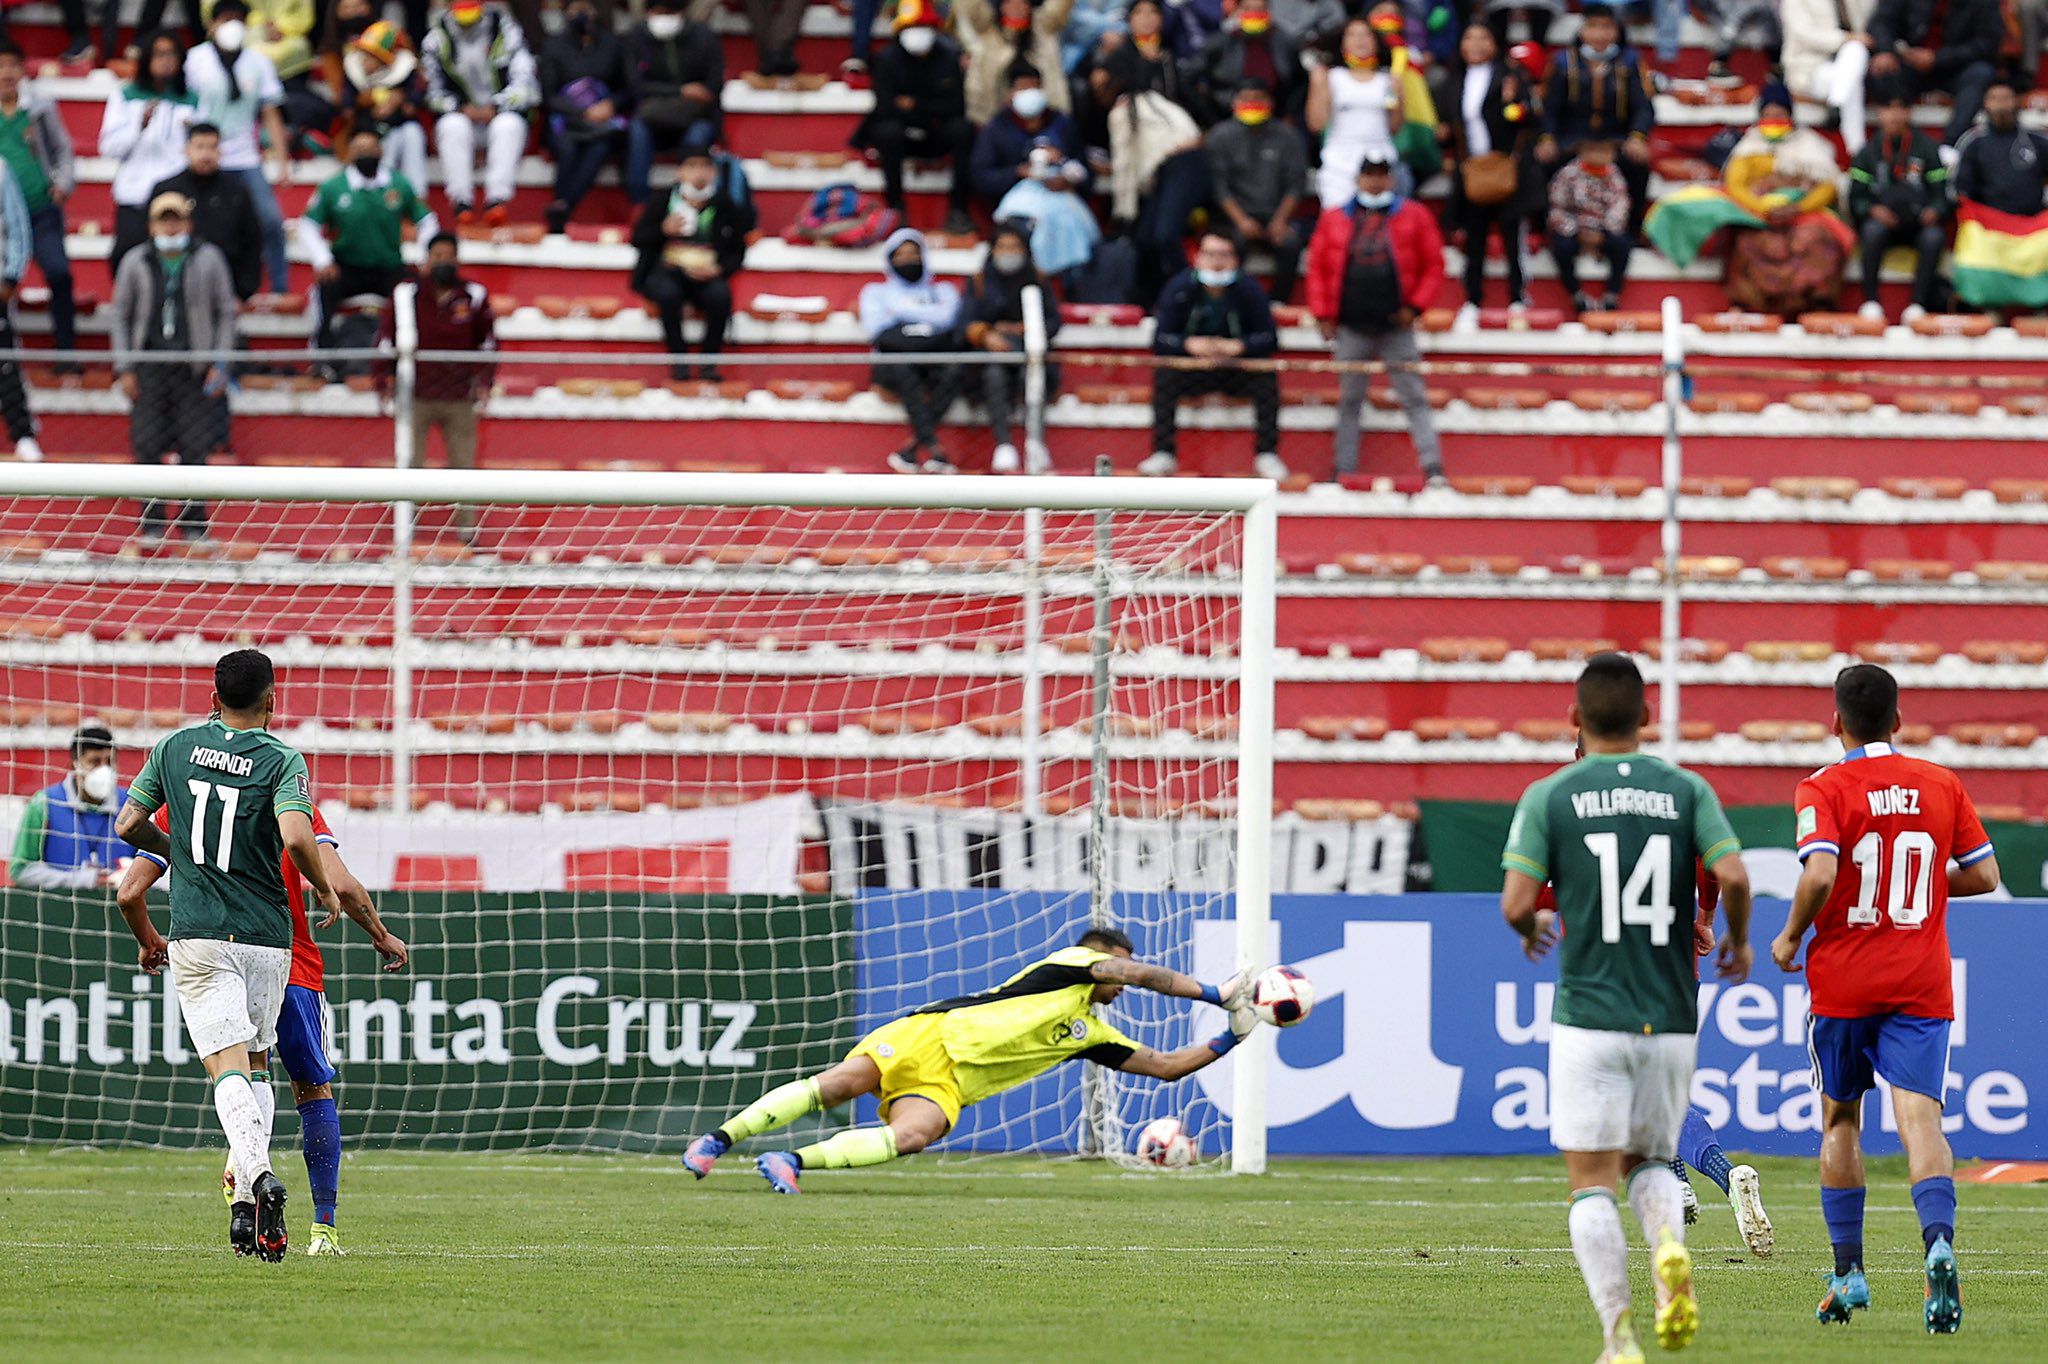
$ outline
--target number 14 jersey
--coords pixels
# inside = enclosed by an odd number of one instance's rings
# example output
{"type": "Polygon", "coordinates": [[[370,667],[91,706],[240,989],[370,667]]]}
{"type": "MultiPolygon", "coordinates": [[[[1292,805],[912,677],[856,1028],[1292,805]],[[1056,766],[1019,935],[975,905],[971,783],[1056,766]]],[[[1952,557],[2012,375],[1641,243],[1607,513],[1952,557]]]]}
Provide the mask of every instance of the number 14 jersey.
{"type": "Polygon", "coordinates": [[[1839,857],[1834,889],[1814,922],[1815,936],[1806,955],[1812,1014],[1823,1017],[1855,1018],[1896,1013],[1945,1020],[1953,1017],[1950,953],[1945,929],[1948,862],[1971,865],[1994,854],[1989,838],[1957,775],[1938,764],[1901,755],[1888,744],[1872,742],[1799,783],[1795,798],[1799,858],[1823,851],[1839,857]]]}

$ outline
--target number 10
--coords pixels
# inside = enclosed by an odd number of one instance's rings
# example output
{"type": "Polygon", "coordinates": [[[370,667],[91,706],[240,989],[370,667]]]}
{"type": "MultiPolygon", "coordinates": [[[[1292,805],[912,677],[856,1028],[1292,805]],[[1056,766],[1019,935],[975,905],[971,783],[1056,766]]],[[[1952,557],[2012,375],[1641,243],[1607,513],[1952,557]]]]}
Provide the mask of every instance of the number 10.
{"type": "MultiPolygon", "coordinates": [[[[1937,852],[1933,835],[1921,830],[1904,830],[1894,837],[1891,850],[1891,865],[1885,911],[1897,927],[1916,929],[1924,922],[1929,909],[1930,883],[1937,852]]],[[[1879,831],[1868,831],[1856,844],[1851,852],[1859,880],[1856,901],[1847,911],[1846,922],[1854,927],[1878,924],[1877,892],[1882,873],[1883,840],[1879,831]]]]}

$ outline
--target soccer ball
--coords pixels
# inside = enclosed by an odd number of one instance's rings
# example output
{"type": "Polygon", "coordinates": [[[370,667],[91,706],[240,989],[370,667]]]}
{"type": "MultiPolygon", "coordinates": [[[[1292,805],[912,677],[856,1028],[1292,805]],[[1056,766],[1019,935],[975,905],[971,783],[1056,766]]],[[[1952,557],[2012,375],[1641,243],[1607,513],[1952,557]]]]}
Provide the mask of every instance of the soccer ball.
{"type": "Polygon", "coordinates": [[[1196,1144],[1186,1133],[1180,1120],[1173,1117],[1161,1117],[1148,1124],[1138,1136],[1136,1153],[1143,1162],[1164,1169],[1181,1169],[1194,1164],[1199,1154],[1196,1144]]]}
{"type": "Polygon", "coordinates": [[[1276,965],[1261,973],[1253,985],[1252,1006],[1262,1020],[1277,1027],[1289,1027],[1304,1021],[1312,1011],[1315,1000],[1315,990],[1311,981],[1297,969],[1284,965],[1276,965]]]}

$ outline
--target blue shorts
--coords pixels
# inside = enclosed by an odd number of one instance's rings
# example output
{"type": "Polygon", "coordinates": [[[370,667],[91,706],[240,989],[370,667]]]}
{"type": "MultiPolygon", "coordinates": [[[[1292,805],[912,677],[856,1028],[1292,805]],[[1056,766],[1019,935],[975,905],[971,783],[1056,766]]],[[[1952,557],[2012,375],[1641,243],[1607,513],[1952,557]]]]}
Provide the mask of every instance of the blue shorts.
{"type": "Polygon", "coordinates": [[[1809,1053],[1813,1063],[1815,1087],[1829,1098],[1843,1103],[1857,1100],[1874,1087],[1874,1075],[1881,1075],[1892,1087],[1944,1100],[1951,1020],[1896,1014],[1884,1014],[1857,1018],[1809,1017],[1809,1053]]]}
{"type": "Polygon", "coordinates": [[[314,1086],[331,1084],[337,1073],[327,1057],[324,1047],[322,993],[299,986],[287,986],[277,1026],[276,1058],[281,1061],[289,1077],[298,1084],[314,1086]]]}

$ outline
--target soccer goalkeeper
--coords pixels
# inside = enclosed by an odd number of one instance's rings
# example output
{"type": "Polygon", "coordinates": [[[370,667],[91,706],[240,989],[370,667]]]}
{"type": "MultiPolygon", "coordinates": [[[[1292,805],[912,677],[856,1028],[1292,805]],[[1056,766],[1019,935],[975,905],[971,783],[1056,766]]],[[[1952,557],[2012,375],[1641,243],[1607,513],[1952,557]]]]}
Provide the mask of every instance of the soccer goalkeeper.
{"type": "Polygon", "coordinates": [[[1251,973],[1209,987],[1180,972],[1132,960],[1132,941],[1118,929],[1092,928],[1072,947],[1052,954],[990,990],[929,1005],[872,1031],[836,1067],[776,1088],[687,1147],[681,1161],[700,1180],[735,1143],[785,1126],[806,1114],[876,1094],[885,1126],[856,1128],[795,1151],[774,1151],[759,1156],[755,1166],[777,1194],[797,1194],[802,1170],[866,1167],[919,1152],[948,1133],[966,1106],[1026,1082],[1064,1061],[1079,1058],[1120,1071],[1174,1082],[1224,1057],[1258,1023],[1249,1001],[1251,973]],[[1230,1011],[1229,1027],[1213,1039],[1165,1054],[1132,1041],[1096,1013],[1094,1006],[1112,1002],[1126,986],[1207,1002],[1230,1011]]]}

